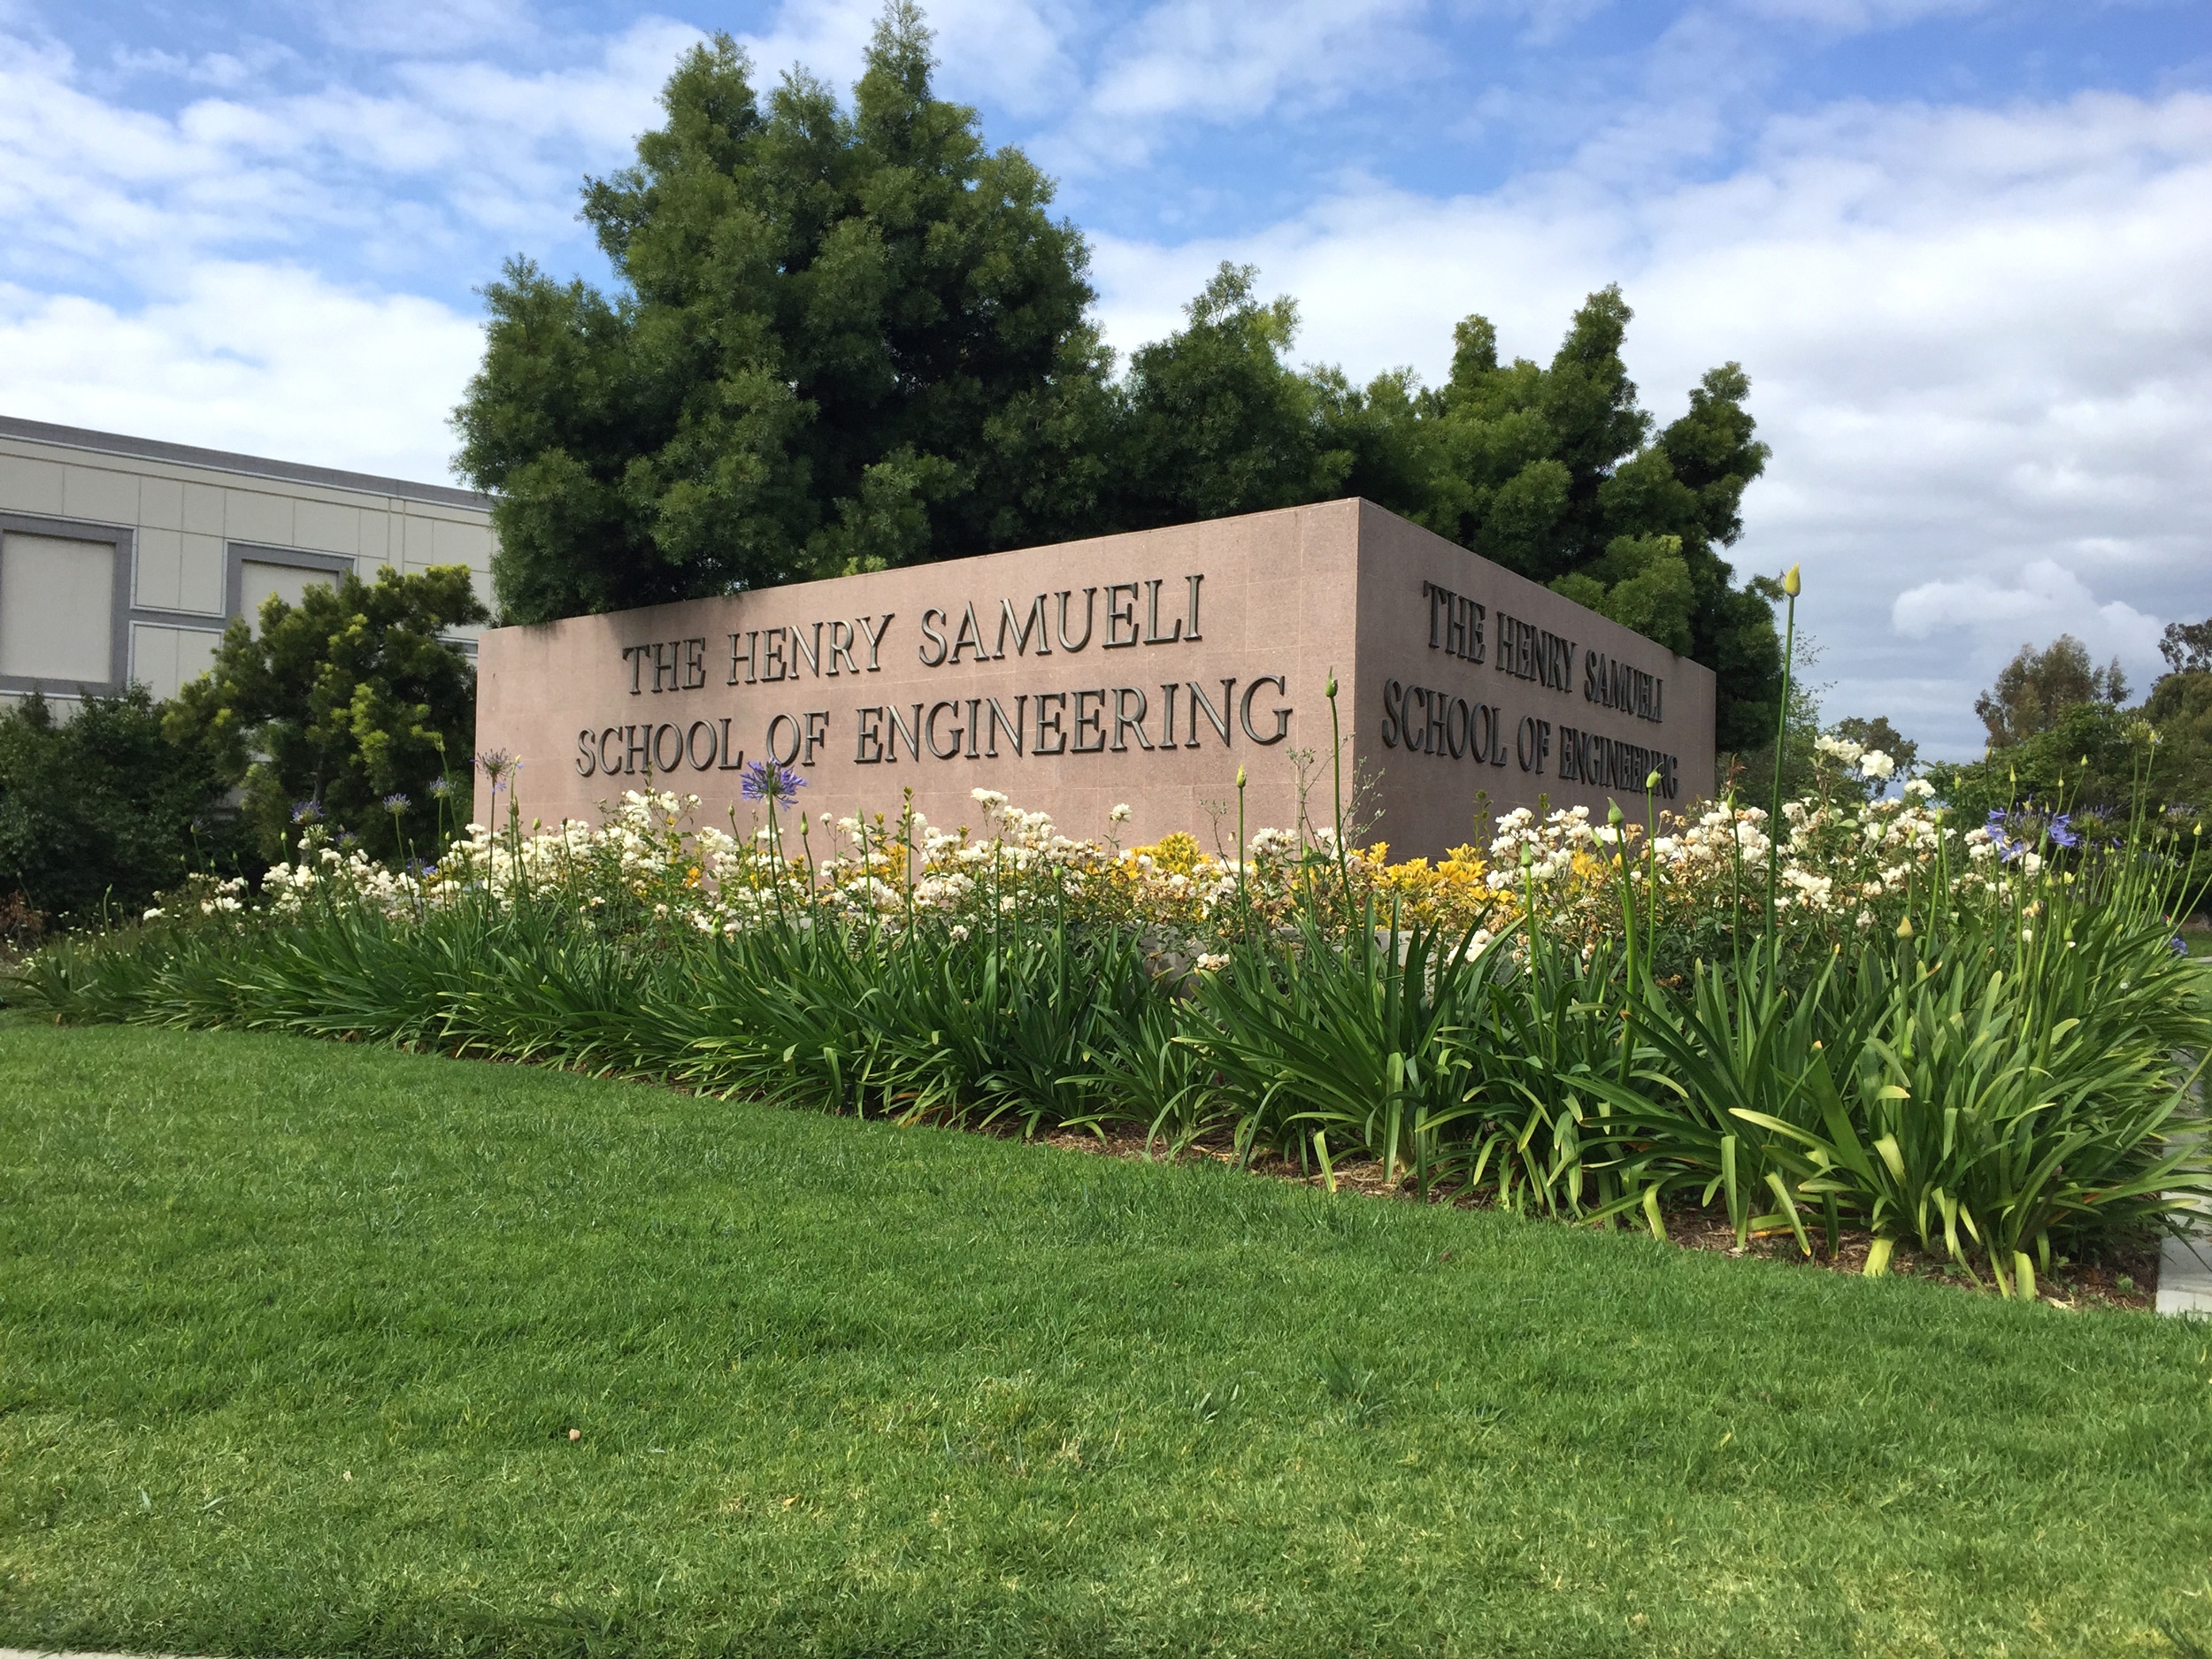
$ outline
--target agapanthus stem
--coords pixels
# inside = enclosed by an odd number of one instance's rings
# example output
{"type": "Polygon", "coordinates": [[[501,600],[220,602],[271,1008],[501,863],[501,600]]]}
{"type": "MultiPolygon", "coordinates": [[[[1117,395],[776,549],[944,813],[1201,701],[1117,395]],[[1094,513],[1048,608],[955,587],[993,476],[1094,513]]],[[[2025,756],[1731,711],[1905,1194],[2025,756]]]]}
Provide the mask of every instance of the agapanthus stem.
{"type": "Polygon", "coordinates": [[[1793,565],[1786,582],[1787,600],[1782,691],[1774,756],[1771,806],[1767,829],[1770,842],[1766,910],[1766,939],[1770,960],[1778,960],[1777,895],[1783,785],[1793,663],[1794,611],[1797,586],[1797,569],[1793,565]]]}

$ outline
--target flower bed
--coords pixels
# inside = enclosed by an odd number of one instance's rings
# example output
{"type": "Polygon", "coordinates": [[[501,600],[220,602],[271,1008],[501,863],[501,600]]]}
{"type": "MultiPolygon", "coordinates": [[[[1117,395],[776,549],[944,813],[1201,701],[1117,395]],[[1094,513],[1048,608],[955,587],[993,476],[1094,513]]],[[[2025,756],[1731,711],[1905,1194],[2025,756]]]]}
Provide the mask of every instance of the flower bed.
{"type": "Polygon", "coordinates": [[[1770,814],[1733,803],[1643,823],[1517,809],[1441,861],[1395,861],[1336,832],[1261,829],[1213,851],[1188,834],[1140,847],[1071,836],[992,792],[977,791],[977,825],[943,829],[912,811],[827,825],[795,810],[799,780],[771,764],[749,780],[756,823],[694,826],[695,799],[633,792],[594,825],[475,824],[426,865],[382,866],[307,823],[296,860],[271,870],[259,893],[202,880],[117,935],[52,944],[25,966],[18,993],[67,1018],[277,1027],[652,1076],[832,1110],[1042,1130],[1133,1125],[1169,1150],[1205,1140],[1326,1173],[1343,1157],[1375,1159],[1386,1183],[1478,1193],[1512,1208],[1660,1231],[1686,1207],[1723,1217],[1736,1236],[1786,1228],[1803,1251],[1833,1253],[1843,1228],[1871,1231],[1870,1273],[1898,1247],[1941,1255],[2008,1294],[2028,1293],[2058,1255],[2139,1241],[2212,1177],[2175,1125],[2212,1036],[2198,971],[2175,952],[2166,918],[2175,830],[2153,826],[2112,847],[2069,846],[2065,823],[1952,825],[1921,785],[1866,803],[1887,758],[1827,743],[1818,793],[1770,814]]]}

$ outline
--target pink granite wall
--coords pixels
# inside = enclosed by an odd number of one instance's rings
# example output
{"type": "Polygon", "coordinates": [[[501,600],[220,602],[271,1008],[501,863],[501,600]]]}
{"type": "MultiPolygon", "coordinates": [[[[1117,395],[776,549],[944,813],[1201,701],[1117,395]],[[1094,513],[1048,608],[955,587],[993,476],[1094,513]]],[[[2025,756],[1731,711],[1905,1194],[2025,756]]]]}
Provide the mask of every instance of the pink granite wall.
{"type": "Polygon", "coordinates": [[[702,796],[703,819],[752,824],[757,810],[738,799],[738,766],[772,754],[808,780],[799,804],[813,817],[898,811],[904,788],[934,825],[979,824],[972,789],[993,787],[1076,836],[1107,834],[1111,807],[1129,805],[1125,845],[1184,829],[1231,844],[1236,767],[1248,769],[1248,827],[1294,824],[1299,756],[1307,757],[1316,821],[1328,821],[1329,672],[1338,674],[1347,770],[1369,780],[1373,827],[1402,855],[1435,854],[1471,835],[1477,789],[1497,809],[1537,797],[1640,805],[1641,792],[1558,777],[1563,752],[1588,763],[1586,733],[1671,756],[1679,802],[1710,787],[1713,700],[1710,673],[1366,503],[1337,503],[487,634],[480,649],[479,744],[522,755],[519,793],[525,818],[597,817],[602,803],[647,783],[702,796]],[[1605,689],[1663,687],[1658,710],[1609,709],[1586,696],[1592,649],[1627,666],[1605,689]],[[1501,630],[1514,648],[1498,667],[1501,630]]]}
{"type": "Polygon", "coordinates": [[[1477,795],[1486,794],[1491,815],[1546,797],[1552,806],[1586,804],[1600,817],[1612,799],[1640,819],[1650,772],[1663,773],[1653,805],[1680,807],[1711,793],[1714,780],[1715,682],[1710,671],[1371,503],[1361,503],[1356,751],[1363,774],[1375,778],[1376,833],[1403,854],[1429,856],[1476,835],[1477,795]]]}

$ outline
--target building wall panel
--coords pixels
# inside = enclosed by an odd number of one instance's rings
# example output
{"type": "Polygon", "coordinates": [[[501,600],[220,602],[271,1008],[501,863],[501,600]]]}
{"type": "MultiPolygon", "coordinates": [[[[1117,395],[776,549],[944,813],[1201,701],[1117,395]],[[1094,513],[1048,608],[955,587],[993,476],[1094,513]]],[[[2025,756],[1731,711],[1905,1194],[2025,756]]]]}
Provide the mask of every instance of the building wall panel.
{"type": "Polygon", "coordinates": [[[283,547],[294,546],[295,526],[294,501],[264,491],[232,488],[225,491],[224,532],[229,540],[283,547]]]}
{"type": "Polygon", "coordinates": [[[11,532],[0,535],[0,674],[102,685],[113,677],[113,596],[116,549],[111,543],[11,532]]]}
{"type": "Polygon", "coordinates": [[[225,491],[219,487],[205,483],[188,481],[184,486],[182,529],[189,534],[221,537],[225,533],[225,491]]]}
{"type": "Polygon", "coordinates": [[[295,515],[295,545],[303,549],[357,557],[361,548],[363,514],[357,508],[312,499],[297,502],[295,515]]]}
{"type": "Polygon", "coordinates": [[[224,608],[225,544],[221,536],[185,534],[181,538],[178,608],[182,611],[222,615],[224,608]]]}
{"type": "Polygon", "coordinates": [[[0,511],[45,516],[61,516],[64,507],[64,467],[58,463],[0,452],[0,511]]]}
{"type": "Polygon", "coordinates": [[[185,628],[141,622],[132,627],[132,678],[144,683],[157,701],[173,697],[183,686],[211,669],[222,636],[213,630],[185,628]]]}
{"type": "Polygon", "coordinates": [[[70,465],[65,468],[63,517],[96,524],[134,526],[139,523],[139,479],[134,475],[102,467],[70,465]]]}
{"type": "Polygon", "coordinates": [[[183,530],[183,483],[176,479],[155,476],[140,480],[138,524],[142,528],[179,531],[183,530]]]}
{"type": "Polygon", "coordinates": [[[141,607],[170,610],[182,609],[183,538],[180,532],[171,529],[141,527],[137,535],[132,603],[141,607]]]}
{"type": "Polygon", "coordinates": [[[436,526],[434,520],[423,516],[410,513],[396,520],[395,528],[399,532],[401,549],[400,564],[404,572],[411,574],[439,562],[436,545],[436,526]]]}

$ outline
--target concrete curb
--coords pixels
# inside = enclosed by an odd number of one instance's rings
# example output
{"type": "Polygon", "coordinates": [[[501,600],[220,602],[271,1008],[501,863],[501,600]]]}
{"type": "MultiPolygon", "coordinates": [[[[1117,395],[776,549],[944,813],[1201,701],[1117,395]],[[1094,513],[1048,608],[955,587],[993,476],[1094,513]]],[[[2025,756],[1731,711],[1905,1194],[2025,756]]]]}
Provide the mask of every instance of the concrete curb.
{"type": "MultiPolygon", "coordinates": [[[[2212,1205],[2201,1195],[2185,1201],[2185,1207],[2195,1210],[2199,1217],[2189,1229],[2162,1240],[2155,1311],[2161,1315],[2212,1317],[2212,1205]]],[[[2200,1077],[2191,1086],[2189,1117],[2197,1119],[2199,1126],[2181,1136],[2194,1142],[2205,1133],[2201,1126],[2206,1096],[2205,1080],[2200,1077]]],[[[2180,1050],[2174,1058],[2186,1068],[2196,1062],[2191,1051],[2180,1050]]]]}
{"type": "Polygon", "coordinates": [[[2162,1248],[2159,1284],[2155,1306],[2157,1314],[2212,1317],[2212,1237],[2200,1233],[2166,1238],[2162,1248]]]}

